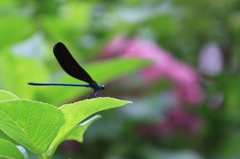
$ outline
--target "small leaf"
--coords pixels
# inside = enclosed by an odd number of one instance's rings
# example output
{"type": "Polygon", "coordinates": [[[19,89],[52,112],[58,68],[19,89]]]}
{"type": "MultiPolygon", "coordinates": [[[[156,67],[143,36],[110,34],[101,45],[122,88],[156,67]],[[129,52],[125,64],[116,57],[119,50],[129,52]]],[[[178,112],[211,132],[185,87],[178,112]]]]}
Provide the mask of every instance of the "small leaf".
{"type": "Polygon", "coordinates": [[[0,129],[0,139],[9,140],[7,141],[13,142],[15,141],[8,136],[0,129]]]}
{"type": "Polygon", "coordinates": [[[19,99],[17,96],[9,92],[4,90],[0,90],[0,101],[10,100],[19,99]]]}
{"type": "Polygon", "coordinates": [[[83,136],[88,127],[93,123],[91,122],[93,122],[101,117],[100,115],[97,115],[80,124],[75,127],[69,134],[66,139],[67,140],[75,140],[79,142],[83,142],[83,136]]]}
{"type": "Polygon", "coordinates": [[[16,146],[17,145],[15,145],[12,143],[6,140],[0,139],[0,158],[15,159],[24,159],[24,156],[23,155],[16,146]]]}
{"type": "Polygon", "coordinates": [[[54,140],[50,146],[48,152],[50,154],[52,154],[60,143],[64,140],[65,140],[70,131],[72,131],[76,125],[89,116],[95,113],[100,111],[117,107],[122,106],[126,104],[131,103],[130,101],[125,101],[107,97],[103,97],[105,98],[100,98],[88,99],[74,103],[70,104],[66,104],[62,106],[59,108],[65,115],[66,122],[65,123],[61,128],[59,132],[54,140]]]}
{"type": "Polygon", "coordinates": [[[62,112],[57,108],[47,104],[43,103],[24,100],[14,100],[10,101],[0,102],[0,128],[3,132],[16,141],[34,153],[41,154],[46,151],[50,144],[57,134],[60,128],[64,122],[64,117],[62,112]]]}

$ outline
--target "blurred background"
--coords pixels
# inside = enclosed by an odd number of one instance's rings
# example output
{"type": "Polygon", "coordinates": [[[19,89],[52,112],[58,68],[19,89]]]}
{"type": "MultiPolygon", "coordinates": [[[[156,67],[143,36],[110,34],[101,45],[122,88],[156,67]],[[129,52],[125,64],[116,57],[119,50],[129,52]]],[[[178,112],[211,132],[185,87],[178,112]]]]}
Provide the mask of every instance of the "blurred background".
{"type": "Polygon", "coordinates": [[[78,62],[84,67],[99,84],[105,84],[106,86],[103,96],[133,101],[133,105],[128,105],[117,109],[101,112],[102,118],[94,123],[87,131],[84,143],[69,141],[62,143],[55,154],[55,158],[100,159],[234,159],[240,158],[240,82],[239,65],[240,19],[240,0],[203,0],[199,1],[183,0],[94,0],[87,1],[73,0],[55,0],[51,1],[43,0],[0,0],[0,88],[12,92],[21,98],[46,102],[58,106],[62,104],[85,99],[87,94],[92,91],[85,88],[61,87],[36,87],[27,85],[27,82],[52,82],[83,83],[70,77],[61,69],[52,52],[53,45],[60,40],[65,44],[78,62]]]}

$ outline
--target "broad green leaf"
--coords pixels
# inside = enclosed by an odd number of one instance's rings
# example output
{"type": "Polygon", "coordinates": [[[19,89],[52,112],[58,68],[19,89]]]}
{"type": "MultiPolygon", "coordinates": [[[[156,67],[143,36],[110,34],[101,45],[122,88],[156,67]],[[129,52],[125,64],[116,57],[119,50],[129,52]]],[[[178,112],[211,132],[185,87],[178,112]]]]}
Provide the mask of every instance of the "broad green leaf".
{"type": "Polygon", "coordinates": [[[3,132],[16,141],[34,153],[40,155],[45,152],[57,134],[60,128],[64,122],[64,116],[62,112],[57,108],[45,103],[31,101],[23,100],[12,100],[10,101],[0,102],[0,128],[3,132]]]}
{"type": "Polygon", "coordinates": [[[12,143],[6,140],[0,139],[0,158],[13,159],[23,159],[24,157],[23,155],[16,146],[17,145],[15,145],[12,143]]]}
{"type": "Polygon", "coordinates": [[[17,96],[9,92],[4,90],[0,90],[0,101],[10,100],[19,99],[17,96]]]}
{"type": "Polygon", "coordinates": [[[59,109],[64,113],[66,121],[62,127],[61,128],[59,132],[49,148],[48,153],[51,154],[55,151],[56,147],[64,140],[66,139],[68,134],[74,129],[76,125],[89,116],[97,112],[104,110],[118,107],[127,104],[132,103],[129,101],[125,101],[107,97],[103,97],[105,98],[100,98],[88,99],[74,103],[70,104],[66,104],[60,107],[59,109]]]}
{"type": "Polygon", "coordinates": [[[97,115],[80,124],[75,127],[69,134],[66,139],[67,140],[75,140],[79,142],[83,142],[83,136],[88,127],[93,123],[91,122],[93,122],[101,117],[100,115],[97,115]]]}
{"type": "MultiPolygon", "coordinates": [[[[20,99],[18,97],[10,92],[4,90],[0,90],[0,102],[8,100],[13,100],[20,99]]],[[[0,130],[0,139],[3,139],[11,141],[12,139],[8,137],[5,133],[0,130]]]]}

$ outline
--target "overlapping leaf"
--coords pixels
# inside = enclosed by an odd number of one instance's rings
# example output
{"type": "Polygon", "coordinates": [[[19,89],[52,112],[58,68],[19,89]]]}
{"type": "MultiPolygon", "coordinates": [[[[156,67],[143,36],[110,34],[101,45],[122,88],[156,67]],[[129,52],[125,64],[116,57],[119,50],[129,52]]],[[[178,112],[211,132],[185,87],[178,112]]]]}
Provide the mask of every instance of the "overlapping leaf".
{"type": "Polygon", "coordinates": [[[75,140],[79,142],[83,142],[83,136],[88,127],[93,123],[93,122],[101,117],[100,115],[97,115],[80,124],[73,128],[72,130],[67,137],[66,140],[75,140]]]}
{"type": "Polygon", "coordinates": [[[50,105],[38,102],[22,100],[14,100],[10,101],[0,102],[0,129],[10,137],[31,151],[35,153],[40,154],[46,151],[48,147],[58,132],[60,128],[64,122],[64,117],[62,112],[58,109],[50,105]]]}
{"type": "Polygon", "coordinates": [[[24,157],[23,155],[16,146],[12,143],[6,140],[0,139],[0,158],[3,157],[3,158],[14,159],[23,159],[24,157]]]}
{"type": "Polygon", "coordinates": [[[59,108],[64,114],[65,116],[66,121],[60,130],[56,137],[52,143],[49,149],[49,153],[54,151],[55,150],[57,145],[68,137],[69,133],[74,129],[76,125],[85,119],[89,116],[95,113],[100,111],[118,107],[127,104],[132,103],[129,101],[125,101],[107,97],[103,97],[105,98],[96,98],[88,100],[89,99],[70,104],[66,104],[59,108]]]}
{"type": "MultiPolygon", "coordinates": [[[[12,139],[16,141],[23,146],[32,152],[37,154],[41,158],[50,158],[54,153],[56,149],[62,141],[67,140],[76,140],[82,143],[84,133],[87,129],[90,124],[101,116],[97,115],[89,119],[82,123],[81,122],[88,117],[93,114],[100,111],[117,107],[122,106],[132,102],[115,99],[107,97],[103,98],[96,98],[88,100],[85,100],[70,104],[66,104],[58,108],[48,104],[39,102],[18,99],[15,95],[5,91],[0,91],[0,99],[3,99],[0,103],[0,129],[7,135],[12,139]]],[[[14,150],[14,145],[9,146],[9,151],[14,150]]]]}
{"type": "Polygon", "coordinates": [[[2,90],[0,90],[0,101],[10,100],[19,99],[17,96],[9,92],[2,90]]]}

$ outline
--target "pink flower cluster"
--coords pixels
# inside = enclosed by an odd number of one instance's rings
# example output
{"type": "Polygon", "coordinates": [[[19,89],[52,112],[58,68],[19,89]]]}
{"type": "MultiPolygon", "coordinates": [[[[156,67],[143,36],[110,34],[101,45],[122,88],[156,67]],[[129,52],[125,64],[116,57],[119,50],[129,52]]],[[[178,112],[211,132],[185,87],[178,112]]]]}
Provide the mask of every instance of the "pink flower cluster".
{"type": "MultiPolygon", "coordinates": [[[[140,72],[141,77],[149,83],[157,81],[164,78],[171,80],[174,84],[172,94],[177,100],[182,101],[193,104],[199,104],[203,99],[203,92],[199,83],[199,78],[197,73],[192,67],[185,63],[177,59],[170,53],[163,49],[158,46],[155,42],[147,40],[141,39],[135,37],[131,38],[121,34],[116,37],[109,42],[105,47],[101,55],[103,57],[121,56],[126,57],[135,57],[155,61],[152,65],[142,69],[140,72]]],[[[142,125],[139,131],[146,135],[153,135],[162,134],[166,135],[179,129],[186,132],[193,133],[197,132],[201,128],[202,122],[200,117],[193,115],[184,109],[180,106],[169,108],[169,110],[164,119],[153,124],[142,125]]]]}
{"type": "Polygon", "coordinates": [[[184,101],[189,103],[196,104],[202,101],[203,97],[203,93],[201,88],[199,84],[199,79],[197,74],[193,68],[187,64],[176,59],[168,52],[161,48],[155,43],[153,41],[145,40],[137,38],[129,38],[122,34],[121,34],[110,41],[106,46],[102,53],[102,57],[118,56],[131,57],[135,57],[152,60],[156,63],[148,67],[141,70],[140,72],[143,79],[148,81],[148,83],[156,81],[162,78],[166,78],[172,80],[175,85],[174,90],[172,91],[177,98],[184,101]]]}
{"type": "Polygon", "coordinates": [[[165,119],[156,123],[152,124],[143,125],[138,129],[141,133],[141,134],[149,136],[166,135],[170,135],[174,132],[182,131],[188,134],[194,134],[200,130],[202,126],[202,122],[201,118],[195,115],[191,114],[183,109],[179,107],[176,107],[169,109],[165,119]]]}

